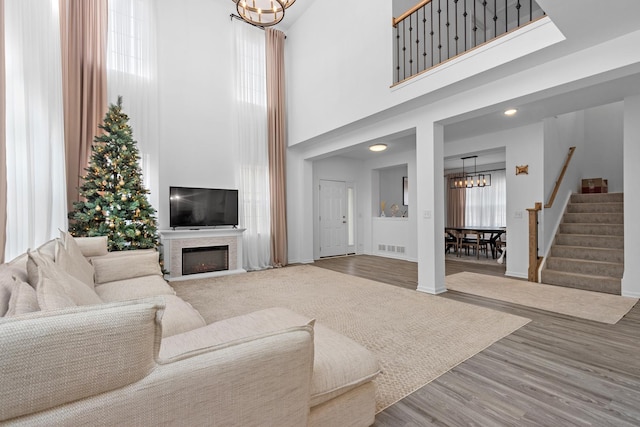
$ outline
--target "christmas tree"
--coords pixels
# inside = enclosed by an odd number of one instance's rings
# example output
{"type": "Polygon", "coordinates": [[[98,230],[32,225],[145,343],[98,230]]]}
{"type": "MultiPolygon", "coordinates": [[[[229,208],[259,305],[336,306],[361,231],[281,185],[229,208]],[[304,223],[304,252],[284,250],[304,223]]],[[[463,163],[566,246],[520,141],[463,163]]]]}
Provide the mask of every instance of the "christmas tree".
{"type": "Polygon", "coordinates": [[[74,211],[69,213],[71,234],[75,236],[108,236],[109,250],[122,250],[156,248],[159,244],[155,211],[148,201],[147,196],[149,192],[143,185],[139,163],[139,152],[133,138],[128,116],[122,112],[122,98],[118,97],[117,105],[111,105],[104,119],[104,123],[98,126],[105,132],[94,138],[90,162],[79,191],[82,201],[74,202],[74,211]]]}

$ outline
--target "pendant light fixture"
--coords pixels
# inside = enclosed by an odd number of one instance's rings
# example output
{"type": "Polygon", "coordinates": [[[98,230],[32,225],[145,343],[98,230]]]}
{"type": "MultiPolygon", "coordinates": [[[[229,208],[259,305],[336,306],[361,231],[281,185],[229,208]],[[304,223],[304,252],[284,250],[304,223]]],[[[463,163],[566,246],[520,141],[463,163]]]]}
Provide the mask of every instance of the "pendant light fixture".
{"type": "Polygon", "coordinates": [[[476,161],[477,155],[463,157],[461,158],[463,162],[462,170],[462,174],[456,177],[451,177],[449,181],[451,189],[482,188],[491,185],[491,174],[487,173],[477,173],[476,168],[476,161]],[[465,160],[469,159],[474,159],[474,169],[473,173],[465,173],[465,160]]]}
{"type": "Polygon", "coordinates": [[[293,4],[296,0],[232,0],[236,5],[239,16],[247,22],[254,25],[262,27],[269,27],[277,24],[284,18],[285,10],[293,4]]]}

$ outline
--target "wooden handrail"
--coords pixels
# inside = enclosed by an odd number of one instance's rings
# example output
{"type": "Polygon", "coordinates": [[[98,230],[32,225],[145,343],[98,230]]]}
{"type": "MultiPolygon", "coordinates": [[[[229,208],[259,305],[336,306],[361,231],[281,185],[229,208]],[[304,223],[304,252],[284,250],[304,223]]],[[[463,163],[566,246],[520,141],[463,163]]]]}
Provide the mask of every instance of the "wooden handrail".
{"type": "Polygon", "coordinates": [[[551,208],[558,192],[569,163],[571,159],[576,148],[575,146],[569,148],[569,152],[566,159],[563,167],[557,181],[556,181],[554,189],[548,201],[544,207],[546,209],[551,208]]]}
{"type": "Polygon", "coordinates": [[[397,18],[393,18],[392,21],[392,26],[396,28],[397,24],[405,19],[413,13],[422,7],[430,3],[433,0],[423,0],[402,14],[397,18]]]}
{"type": "Polygon", "coordinates": [[[538,282],[538,269],[542,260],[543,259],[538,257],[538,213],[542,208],[542,202],[536,202],[534,208],[528,208],[529,218],[528,222],[529,226],[529,258],[528,277],[528,281],[533,282],[538,282]]]}

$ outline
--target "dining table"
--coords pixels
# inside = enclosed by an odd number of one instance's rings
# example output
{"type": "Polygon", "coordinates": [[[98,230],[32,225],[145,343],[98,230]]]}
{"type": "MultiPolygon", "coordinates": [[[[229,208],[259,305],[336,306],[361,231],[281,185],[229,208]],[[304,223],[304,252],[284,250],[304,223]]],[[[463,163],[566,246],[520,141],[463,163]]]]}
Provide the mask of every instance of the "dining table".
{"type": "Polygon", "coordinates": [[[506,227],[482,226],[463,226],[455,227],[447,226],[444,231],[450,236],[455,238],[457,236],[452,232],[456,232],[460,234],[471,233],[476,233],[489,234],[490,236],[488,240],[491,248],[492,256],[495,259],[497,255],[496,245],[496,241],[506,232],[506,227]]]}

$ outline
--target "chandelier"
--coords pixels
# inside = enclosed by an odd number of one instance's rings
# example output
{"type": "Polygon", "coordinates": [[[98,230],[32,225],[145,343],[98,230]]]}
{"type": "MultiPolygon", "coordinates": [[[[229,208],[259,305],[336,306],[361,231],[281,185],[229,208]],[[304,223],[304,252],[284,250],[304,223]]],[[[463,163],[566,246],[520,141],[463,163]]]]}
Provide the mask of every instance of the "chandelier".
{"type": "Polygon", "coordinates": [[[284,18],[285,10],[293,4],[296,0],[232,0],[236,5],[239,16],[247,22],[256,26],[265,27],[276,25],[284,18]]]}
{"type": "Polygon", "coordinates": [[[476,162],[477,154],[472,156],[462,157],[463,164],[462,173],[458,176],[449,178],[450,189],[476,188],[480,188],[492,185],[491,184],[491,174],[485,173],[476,173],[476,162]],[[465,160],[469,159],[474,159],[474,169],[473,173],[465,173],[465,160]]]}

